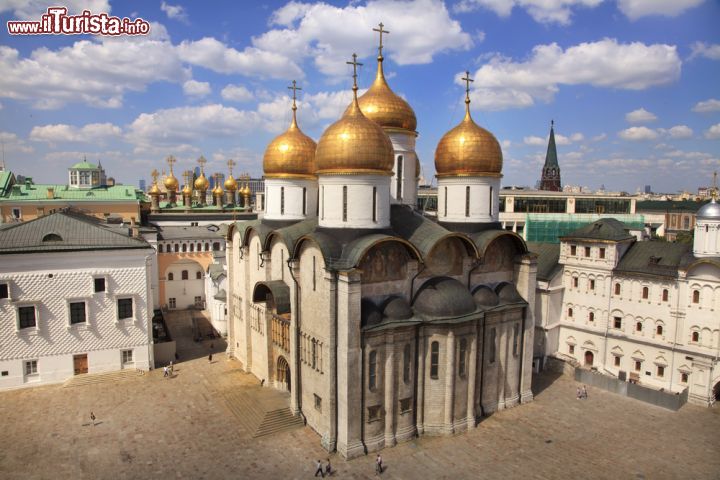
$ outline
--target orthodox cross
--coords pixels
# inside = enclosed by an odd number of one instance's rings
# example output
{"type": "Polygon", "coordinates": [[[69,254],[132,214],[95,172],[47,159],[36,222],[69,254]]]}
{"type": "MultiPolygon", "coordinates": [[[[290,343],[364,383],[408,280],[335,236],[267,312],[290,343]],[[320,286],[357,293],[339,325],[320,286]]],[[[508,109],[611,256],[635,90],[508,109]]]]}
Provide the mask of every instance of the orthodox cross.
{"type": "Polygon", "coordinates": [[[293,90],[293,110],[297,110],[296,103],[296,91],[298,90],[302,90],[302,88],[297,86],[295,80],[292,81],[292,86],[288,86],[287,88],[293,90]]]}
{"type": "Polygon", "coordinates": [[[201,156],[197,161],[201,168],[201,173],[205,172],[204,171],[204,166],[207,162],[207,160],[201,154],[201,156]]]}
{"type": "Polygon", "coordinates": [[[228,168],[229,167],[230,174],[232,177],[232,170],[236,163],[234,160],[230,159],[229,159],[227,163],[228,168]]]}
{"type": "Polygon", "coordinates": [[[358,54],[354,53],[352,54],[353,60],[352,62],[346,62],[346,64],[353,65],[353,89],[355,92],[358,90],[357,83],[357,67],[359,66],[363,66],[363,64],[356,61],[357,59],[357,55],[358,54]]]}
{"type": "Polygon", "coordinates": [[[157,182],[157,179],[160,174],[159,173],[157,170],[158,169],[153,169],[152,173],[151,171],[151,176],[153,177],[153,181],[156,185],[157,182]]]}
{"type": "Polygon", "coordinates": [[[166,160],[167,164],[169,165],[171,174],[173,173],[173,166],[177,161],[175,157],[171,155],[169,155],[166,160]]]}
{"type": "Polygon", "coordinates": [[[470,82],[475,82],[473,81],[475,80],[470,78],[469,71],[465,71],[465,78],[464,76],[461,80],[465,81],[466,85],[466,103],[469,103],[470,82]]]}
{"type": "Polygon", "coordinates": [[[381,58],[382,56],[382,51],[383,47],[382,38],[383,33],[387,34],[391,33],[389,31],[385,31],[383,28],[384,26],[382,22],[378,24],[379,28],[373,28],[373,32],[374,31],[379,33],[379,47],[378,54],[381,58]]]}

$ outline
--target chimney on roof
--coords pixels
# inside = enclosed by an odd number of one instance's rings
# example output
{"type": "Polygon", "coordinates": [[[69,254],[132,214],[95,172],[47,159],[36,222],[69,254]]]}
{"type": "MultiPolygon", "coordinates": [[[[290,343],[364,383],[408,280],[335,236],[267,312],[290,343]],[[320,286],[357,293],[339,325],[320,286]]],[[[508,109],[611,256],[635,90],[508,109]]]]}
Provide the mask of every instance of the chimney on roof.
{"type": "Polygon", "coordinates": [[[54,191],[54,187],[47,187],[47,198],[49,199],[53,199],[55,198],[54,191]]]}

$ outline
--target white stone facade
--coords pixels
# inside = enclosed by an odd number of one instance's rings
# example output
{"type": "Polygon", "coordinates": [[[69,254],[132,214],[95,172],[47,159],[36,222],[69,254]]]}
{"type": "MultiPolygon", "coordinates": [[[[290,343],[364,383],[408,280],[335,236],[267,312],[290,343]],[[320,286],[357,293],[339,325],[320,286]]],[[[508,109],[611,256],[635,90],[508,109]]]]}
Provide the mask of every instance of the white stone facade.
{"type": "Polygon", "coordinates": [[[316,217],[318,196],[318,184],[317,180],[266,178],[265,183],[265,193],[264,218],[270,220],[301,220],[309,216],[316,217]]]}
{"type": "Polygon", "coordinates": [[[438,208],[437,213],[439,222],[456,223],[489,223],[498,221],[500,177],[439,177],[438,182],[438,208]]]}
{"type": "Polygon", "coordinates": [[[374,229],[387,228],[390,223],[390,176],[380,175],[321,175],[318,182],[320,199],[319,214],[319,226],[330,228],[365,229],[374,229]]]}
{"type": "Polygon", "coordinates": [[[390,193],[392,203],[408,205],[415,207],[417,203],[417,191],[418,179],[420,172],[416,171],[417,164],[417,155],[415,149],[416,137],[417,133],[401,130],[385,129],[392,142],[394,151],[394,156],[393,175],[391,181],[390,193]]]}
{"type": "Polygon", "coordinates": [[[150,248],[116,251],[50,252],[4,255],[0,267],[0,284],[7,285],[9,297],[0,299],[0,337],[2,341],[0,352],[0,387],[15,387],[60,382],[72,376],[75,370],[74,356],[86,355],[87,372],[92,373],[131,368],[146,370],[153,367],[151,320],[153,313],[153,304],[150,284],[153,250],[150,248]],[[20,328],[19,308],[34,307],[35,327],[20,328]],[[71,304],[83,304],[85,322],[71,323],[71,304]],[[123,302],[125,314],[129,300],[131,307],[131,315],[122,319],[118,301],[123,302]],[[96,292],[95,279],[101,279],[105,290],[96,292]]]}

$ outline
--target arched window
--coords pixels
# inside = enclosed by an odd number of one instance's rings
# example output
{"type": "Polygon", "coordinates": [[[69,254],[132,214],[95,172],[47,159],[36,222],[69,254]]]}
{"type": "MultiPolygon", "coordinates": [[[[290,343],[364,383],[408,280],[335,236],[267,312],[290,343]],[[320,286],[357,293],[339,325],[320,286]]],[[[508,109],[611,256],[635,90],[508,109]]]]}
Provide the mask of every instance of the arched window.
{"type": "Polygon", "coordinates": [[[692,342],[699,342],[699,332],[695,331],[693,332],[692,333],[692,342]]]}
{"type": "Polygon", "coordinates": [[[187,244],[183,243],[182,246],[182,252],[187,252],[187,244]]]}
{"type": "Polygon", "coordinates": [[[220,243],[218,242],[214,242],[213,245],[213,251],[219,251],[220,249],[220,243]]]}
{"type": "Polygon", "coordinates": [[[459,347],[458,372],[459,376],[463,377],[466,373],[466,361],[467,345],[467,341],[464,337],[460,340],[459,347]]]}
{"type": "Polygon", "coordinates": [[[179,252],[179,244],[175,243],[177,244],[174,244],[174,252],[179,252]]]}
{"type": "Polygon", "coordinates": [[[700,291],[698,290],[694,290],[693,293],[692,302],[697,304],[698,303],[700,302],[700,291]]]}
{"type": "Polygon", "coordinates": [[[637,322],[636,325],[636,330],[637,332],[641,332],[642,330],[642,322],[637,322]]]}
{"type": "Polygon", "coordinates": [[[405,344],[403,354],[403,381],[406,385],[410,382],[411,372],[411,364],[412,366],[411,357],[411,348],[410,344],[405,344]]]}
{"type": "Polygon", "coordinates": [[[174,279],[174,275],[171,271],[169,274],[168,272],[168,281],[173,281],[174,279]]]}
{"type": "Polygon", "coordinates": [[[615,295],[620,295],[621,293],[621,287],[620,283],[615,283],[614,290],[615,295]]]}
{"type": "Polygon", "coordinates": [[[343,209],[342,214],[342,221],[345,222],[347,221],[347,186],[343,186],[342,193],[342,205],[343,209]]]}
{"type": "Polygon", "coordinates": [[[593,322],[595,318],[594,313],[595,312],[590,312],[589,315],[589,321],[592,322],[593,322]]]}
{"type": "Polygon", "coordinates": [[[372,350],[369,354],[368,384],[368,388],[371,390],[375,390],[377,382],[377,352],[372,350]]]}
{"type": "Polygon", "coordinates": [[[182,270],[181,275],[181,279],[184,280],[188,280],[188,270],[182,270]]]}
{"type": "Polygon", "coordinates": [[[657,325],[656,330],[656,334],[658,335],[662,335],[663,333],[663,326],[661,325],[657,325]]]}
{"type": "Polygon", "coordinates": [[[662,294],[662,301],[668,301],[669,296],[669,292],[667,289],[663,289],[662,294]]]}
{"type": "Polygon", "coordinates": [[[643,287],[642,292],[642,298],[644,299],[648,299],[649,295],[649,288],[647,287],[643,287]]]}
{"type": "Polygon", "coordinates": [[[194,249],[195,245],[191,243],[189,246],[189,250],[190,252],[194,252],[194,249]]]}
{"type": "Polygon", "coordinates": [[[209,243],[206,242],[204,248],[205,251],[210,251],[210,247],[209,243]]]}
{"type": "Polygon", "coordinates": [[[573,310],[572,308],[568,308],[567,312],[567,316],[571,318],[572,316],[573,318],[573,310]]]}
{"type": "Polygon", "coordinates": [[[196,274],[196,279],[198,280],[202,279],[202,273],[199,271],[197,271],[196,274]]]}
{"type": "Polygon", "coordinates": [[[465,216],[468,217],[470,216],[470,186],[466,186],[465,205],[465,216]]]}
{"type": "Polygon", "coordinates": [[[439,342],[435,341],[431,343],[430,373],[431,379],[438,379],[439,361],[439,342]]]}
{"type": "Polygon", "coordinates": [[[160,244],[158,246],[158,253],[163,253],[163,246],[164,245],[160,244]]]}

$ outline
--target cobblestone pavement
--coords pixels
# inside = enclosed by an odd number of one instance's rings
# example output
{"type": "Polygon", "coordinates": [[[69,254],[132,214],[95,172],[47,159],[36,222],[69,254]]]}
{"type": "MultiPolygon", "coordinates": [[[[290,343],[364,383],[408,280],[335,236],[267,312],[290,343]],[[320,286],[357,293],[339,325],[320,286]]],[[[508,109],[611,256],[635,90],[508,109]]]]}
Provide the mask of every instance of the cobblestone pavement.
{"type": "MultiPolygon", "coordinates": [[[[59,385],[0,392],[0,407],[3,429],[0,439],[0,479],[92,479],[181,478],[186,479],[311,478],[315,460],[329,457],[320,447],[319,437],[307,427],[256,439],[228,409],[224,394],[241,389],[258,391],[256,378],[242,372],[239,363],[219,353],[211,364],[203,357],[177,364],[174,378],[164,379],[161,369],[129,379],[65,388],[59,385]],[[97,418],[95,427],[90,423],[89,414],[92,409],[97,418]]],[[[575,400],[576,383],[568,377],[552,377],[546,374],[538,378],[535,401],[485,418],[475,430],[452,437],[426,437],[382,451],[387,470],[382,477],[398,479],[482,478],[595,479],[658,479],[671,478],[720,479],[720,408],[710,409],[686,405],[677,413],[590,388],[588,400],[575,400]]],[[[349,461],[330,454],[336,478],[374,478],[373,454],[349,461]]]]}

